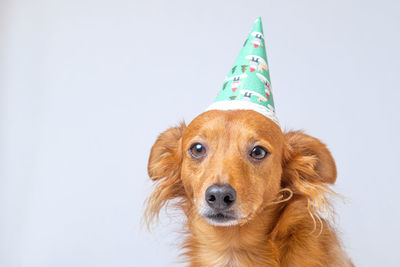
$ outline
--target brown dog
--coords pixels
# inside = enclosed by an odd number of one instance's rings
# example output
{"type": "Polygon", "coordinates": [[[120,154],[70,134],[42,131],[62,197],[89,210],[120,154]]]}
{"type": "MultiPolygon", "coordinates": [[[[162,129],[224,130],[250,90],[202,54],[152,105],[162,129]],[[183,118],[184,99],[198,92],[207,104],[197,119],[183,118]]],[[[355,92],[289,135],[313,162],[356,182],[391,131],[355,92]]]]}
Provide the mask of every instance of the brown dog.
{"type": "Polygon", "coordinates": [[[183,124],[177,127],[169,129],[160,135],[152,148],[148,166],[148,172],[151,179],[158,182],[148,201],[145,218],[149,224],[157,216],[161,208],[169,201],[175,199],[187,217],[187,230],[188,236],[183,246],[190,266],[344,266],[353,266],[340,244],[335,232],[328,219],[331,212],[327,194],[334,192],[327,186],[336,181],[336,169],[334,160],[326,146],[317,139],[300,132],[282,132],[279,126],[266,117],[252,110],[243,110],[221,111],[214,110],[205,112],[193,120],[187,127],[183,124]]]}

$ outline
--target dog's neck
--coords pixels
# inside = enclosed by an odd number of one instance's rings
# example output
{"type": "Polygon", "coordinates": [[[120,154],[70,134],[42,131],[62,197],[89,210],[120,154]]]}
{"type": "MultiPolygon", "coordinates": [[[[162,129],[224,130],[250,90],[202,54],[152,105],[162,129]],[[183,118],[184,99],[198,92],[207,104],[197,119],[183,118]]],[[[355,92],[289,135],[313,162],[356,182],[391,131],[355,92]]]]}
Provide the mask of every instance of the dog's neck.
{"type": "Polygon", "coordinates": [[[279,207],[265,209],[245,224],[226,227],[219,227],[213,226],[208,223],[200,216],[196,216],[189,219],[188,224],[191,234],[186,241],[185,248],[190,249],[186,253],[190,260],[192,266],[227,266],[231,267],[242,266],[276,266],[277,253],[277,249],[272,242],[270,242],[272,231],[277,222],[271,218],[278,218],[279,207]]]}

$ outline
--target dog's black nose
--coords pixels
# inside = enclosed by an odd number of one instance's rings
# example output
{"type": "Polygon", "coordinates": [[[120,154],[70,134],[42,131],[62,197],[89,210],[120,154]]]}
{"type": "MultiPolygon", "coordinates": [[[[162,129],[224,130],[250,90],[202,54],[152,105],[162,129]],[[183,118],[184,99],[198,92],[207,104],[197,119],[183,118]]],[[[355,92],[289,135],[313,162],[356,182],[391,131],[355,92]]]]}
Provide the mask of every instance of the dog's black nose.
{"type": "Polygon", "coordinates": [[[220,185],[216,184],[214,184],[209,187],[208,187],[206,191],[205,196],[206,201],[210,207],[216,210],[221,211],[225,210],[231,207],[235,201],[236,199],[236,191],[231,185],[227,184],[220,185]]]}

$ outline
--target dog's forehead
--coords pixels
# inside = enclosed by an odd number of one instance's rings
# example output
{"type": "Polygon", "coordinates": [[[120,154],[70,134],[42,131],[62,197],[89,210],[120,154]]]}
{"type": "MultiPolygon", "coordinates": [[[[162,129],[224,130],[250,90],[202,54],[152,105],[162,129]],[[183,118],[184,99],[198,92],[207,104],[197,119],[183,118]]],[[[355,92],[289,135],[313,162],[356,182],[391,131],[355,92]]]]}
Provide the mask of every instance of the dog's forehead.
{"type": "Polygon", "coordinates": [[[228,111],[212,110],[203,113],[196,117],[188,126],[184,134],[184,139],[190,139],[194,137],[200,137],[205,139],[217,136],[225,136],[229,135],[233,137],[232,135],[255,139],[262,138],[274,143],[276,142],[280,142],[283,137],[283,134],[279,126],[264,116],[252,110],[232,110],[228,111]]]}

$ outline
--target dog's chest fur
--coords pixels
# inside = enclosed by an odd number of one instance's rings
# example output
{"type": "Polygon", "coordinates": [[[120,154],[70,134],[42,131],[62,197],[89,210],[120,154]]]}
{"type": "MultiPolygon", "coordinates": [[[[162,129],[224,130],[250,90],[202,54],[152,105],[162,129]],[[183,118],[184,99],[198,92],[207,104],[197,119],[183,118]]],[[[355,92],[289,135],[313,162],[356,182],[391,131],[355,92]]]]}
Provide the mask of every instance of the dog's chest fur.
{"type": "Polygon", "coordinates": [[[272,242],[268,241],[268,236],[265,232],[265,228],[252,226],[253,227],[232,227],[228,228],[220,227],[213,227],[196,221],[196,227],[191,231],[192,235],[186,241],[185,247],[191,249],[185,254],[190,258],[191,266],[218,266],[222,267],[257,266],[277,266],[277,262],[274,259],[278,258],[277,250],[272,242]]]}
{"type": "MultiPolygon", "coordinates": [[[[284,267],[305,266],[322,266],[327,267],[336,266],[353,266],[347,256],[343,251],[334,233],[325,223],[324,230],[320,235],[312,234],[312,223],[305,213],[298,220],[306,220],[303,225],[295,224],[294,228],[287,228],[281,224],[289,219],[284,211],[281,216],[280,224],[271,219],[279,216],[272,216],[275,211],[267,210],[264,214],[260,214],[257,218],[243,226],[227,227],[214,227],[198,218],[188,222],[190,236],[186,240],[184,246],[187,250],[186,255],[191,266],[195,267],[206,266],[231,267],[276,266],[284,267]]],[[[301,203],[293,203],[289,209],[300,210],[301,203]]],[[[286,214],[293,215],[293,211],[289,210],[286,214]]]]}

